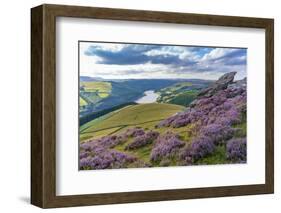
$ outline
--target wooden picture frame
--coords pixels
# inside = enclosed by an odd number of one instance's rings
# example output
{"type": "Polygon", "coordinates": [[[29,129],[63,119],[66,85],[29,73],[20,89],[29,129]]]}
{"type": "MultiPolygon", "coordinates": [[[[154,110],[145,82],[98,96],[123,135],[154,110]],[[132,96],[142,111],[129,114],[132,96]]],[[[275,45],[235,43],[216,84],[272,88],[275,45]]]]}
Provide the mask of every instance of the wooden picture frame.
{"type": "Polygon", "coordinates": [[[274,23],[273,19],[240,17],[178,13],[147,11],[119,9],[99,8],[74,6],[52,5],[45,4],[31,9],[31,120],[31,204],[44,208],[92,205],[140,202],[172,200],[199,198],[261,194],[274,193],[274,23]],[[266,39],[266,59],[266,137],[265,184],[200,188],[163,190],[153,191],[144,191],[112,193],[60,196],[56,196],[56,39],[56,17],[88,18],[118,20],[169,23],[237,27],[258,28],[265,29],[266,39]]]}

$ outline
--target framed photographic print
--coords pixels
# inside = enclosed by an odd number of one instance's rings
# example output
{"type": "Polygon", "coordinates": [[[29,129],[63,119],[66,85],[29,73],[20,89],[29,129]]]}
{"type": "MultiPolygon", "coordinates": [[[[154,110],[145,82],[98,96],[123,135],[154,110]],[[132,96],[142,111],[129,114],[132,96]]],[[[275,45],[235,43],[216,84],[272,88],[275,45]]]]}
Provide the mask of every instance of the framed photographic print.
{"type": "Polygon", "coordinates": [[[169,200],[274,193],[274,32],[274,23],[272,19],[147,11],[55,5],[42,5],[31,9],[31,94],[32,117],[31,166],[31,203],[42,208],[169,200]]]}

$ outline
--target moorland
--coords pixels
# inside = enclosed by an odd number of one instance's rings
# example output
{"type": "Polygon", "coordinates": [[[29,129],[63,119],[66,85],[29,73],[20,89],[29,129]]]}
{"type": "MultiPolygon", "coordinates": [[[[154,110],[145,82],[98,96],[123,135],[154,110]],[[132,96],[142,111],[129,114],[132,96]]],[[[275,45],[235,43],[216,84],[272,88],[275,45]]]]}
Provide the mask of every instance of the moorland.
{"type": "Polygon", "coordinates": [[[80,112],[80,170],[152,167],[237,163],[246,163],[246,157],[246,79],[234,81],[235,71],[222,76],[216,81],[197,79],[107,79],[87,77],[80,77],[80,83],[79,94],[80,104],[79,108],[80,112]]]}

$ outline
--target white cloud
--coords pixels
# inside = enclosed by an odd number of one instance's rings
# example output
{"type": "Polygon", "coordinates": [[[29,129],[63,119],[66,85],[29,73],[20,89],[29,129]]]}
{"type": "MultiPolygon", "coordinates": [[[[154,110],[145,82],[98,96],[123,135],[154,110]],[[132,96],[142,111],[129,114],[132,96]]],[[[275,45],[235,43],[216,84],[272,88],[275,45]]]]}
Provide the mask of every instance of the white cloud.
{"type": "Polygon", "coordinates": [[[237,49],[221,48],[217,48],[215,49],[214,49],[210,52],[204,55],[204,57],[202,57],[202,61],[207,61],[220,58],[220,57],[225,56],[225,55],[235,51],[237,49]]]}
{"type": "MultiPolygon", "coordinates": [[[[139,78],[189,78],[216,79],[226,72],[237,71],[236,79],[240,79],[246,77],[246,64],[237,64],[229,65],[222,57],[231,53],[238,49],[219,48],[213,49],[209,52],[207,51],[200,54],[191,47],[173,46],[164,46],[160,48],[148,50],[149,51],[142,50],[141,45],[139,51],[143,51],[142,54],[146,54],[148,56],[155,56],[168,55],[177,56],[181,60],[187,60],[195,63],[185,65],[169,64],[153,64],[149,62],[138,64],[125,64],[121,65],[115,64],[105,64],[99,63],[102,59],[95,55],[83,54],[88,50],[90,46],[98,45],[102,50],[113,52],[117,52],[128,46],[124,44],[99,43],[81,42],[80,45],[80,76],[86,76],[99,77],[111,79],[139,78]]],[[[242,54],[241,56],[236,56],[235,60],[245,60],[247,56],[242,54]]],[[[137,51],[139,47],[138,45],[134,47],[137,51]]]]}
{"type": "MultiPolygon", "coordinates": [[[[126,46],[127,46],[126,44],[110,43],[102,43],[102,45],[98,45],[99,48],[104,50],[107,51],[115,52],[119,51],[126,46]]],[[[80,47],[81,53],[85,53],[91,46],[95,45],[94,43],[90,42],[80,42],[80,47]]]]}

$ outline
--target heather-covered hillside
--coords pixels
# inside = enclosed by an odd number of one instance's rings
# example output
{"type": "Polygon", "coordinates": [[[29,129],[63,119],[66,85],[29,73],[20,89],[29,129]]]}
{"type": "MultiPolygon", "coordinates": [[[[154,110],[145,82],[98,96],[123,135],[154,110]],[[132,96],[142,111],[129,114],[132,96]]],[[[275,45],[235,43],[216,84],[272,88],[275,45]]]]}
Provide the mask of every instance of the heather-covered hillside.
{"type": "MultiPolygon", "coordinates": [[[[149,126],[145,121],[134,125],[128,125],[120,130],[111,132],[107,136],[97,137],[93,139],[89,139],[80,144],[80,169],[84,170],[93,169],[105,169],[150,167],[196,165],[236,163],[245,163],[247,159],[246,138],[247,96],[246,91],[247,83],[245,79],[234,82],[235,72],[231,72],[223,75],[215,82],[197,93],[195,99],[189,104],[187,108],[173,108],[177,112],[158,116],[159,120],[154,120],[149,126]]],[[[142,108],[150,106],[143,103],[132,108],[138,112],[130,117],[130,122],[135,119],[135,116],[141,116],[142,108]]],[[[116,112],[121,120],[127,116],[131,109],[120,109],[116,112]]],[[[156,103],[152,105],[157,108],[159,113],[163,113],[165,106],[156,103]]],[[[157,116],[157,110],[150,117],[157,116]]],[[[110,121],[102,125],[110,125],[110,121]]],[[[170,107],[169,112],[172,110],[171,105],[166,105],[170,107]]]]}

